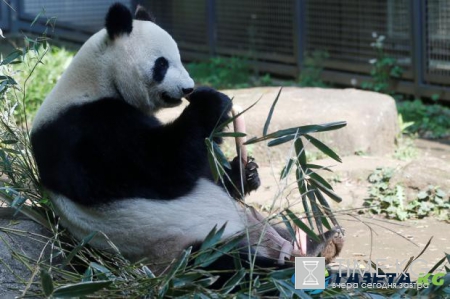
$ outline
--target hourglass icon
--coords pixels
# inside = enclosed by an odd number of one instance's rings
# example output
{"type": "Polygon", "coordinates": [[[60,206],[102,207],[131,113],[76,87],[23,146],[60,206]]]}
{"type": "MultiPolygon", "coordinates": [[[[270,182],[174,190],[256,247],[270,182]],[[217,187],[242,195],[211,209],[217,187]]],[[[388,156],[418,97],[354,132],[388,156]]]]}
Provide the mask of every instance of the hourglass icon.
{"type": "Polygon", "coordinates": [[[317,278],[313,275],[313,271],[316,269],[317,269],[319,261],[316,261],[313,260],[309,261],[302,261],[304,268],[308,271],[308,275],[304,278],[303,285],[308,286],[314,285],[313,286],[319,285],[319,282],[317,278]]]}

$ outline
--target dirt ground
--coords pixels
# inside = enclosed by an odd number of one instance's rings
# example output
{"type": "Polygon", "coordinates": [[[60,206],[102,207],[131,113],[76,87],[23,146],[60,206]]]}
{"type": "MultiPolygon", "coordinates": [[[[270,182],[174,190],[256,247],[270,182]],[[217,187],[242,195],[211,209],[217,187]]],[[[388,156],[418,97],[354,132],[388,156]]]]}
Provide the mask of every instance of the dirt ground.
{"type": "MultiPolygon", "coordinates": [[[[413,265],[413,270],[418,273],[427,271],[444,256],[444,252],[450,253],[450,224],[431,218],[420,220],[397,221],[387,220],[379,216],[373,217],[368,214],[358,215],[356,210],[361,207],[364,200],[368,195],[367,188],[368,188],[367,177],[377,167],[400,167],[407,162],[394,159],[390,157],[351,156],[343,158],[343,163],[339,164],[332,160],[322,160],[315,163],[327,166],[333,166],[334,173],[328,177],[333,183],[335,191],[343,198],[343,202],[333,205],[341,225],[345,228],[346,243],[343,251],[340,256],[344,265],[349,262],[351,268],[355,260],[369,260],[385,259],[379,263],[384,271],[395,272],[397,262],[404,266],[409,258],[420,253],[432,236],[433,238],[429,247],[421,257],[422,261],[413,265]]],[[[288,205],[296,212],[301,212],[302,208],[293,179],[284,184],[279,182],[278,178],[282,165],[282,161],[269,163],[267,159],[259,160],[261,166],[259,171],[263,186],[245,200],[267,211],[278,207],[282,208],[288,205]]],[[[425,157],[436,157],[448,161],[450,157],[450,141],[433,141],[418,139],[415,143],[420,152],[418,158],[425,157]]],[[[442,186],[448,193],[450,186],[442,186]]],[[[412,273],[412,277],[416,276],[412,273]]]]}

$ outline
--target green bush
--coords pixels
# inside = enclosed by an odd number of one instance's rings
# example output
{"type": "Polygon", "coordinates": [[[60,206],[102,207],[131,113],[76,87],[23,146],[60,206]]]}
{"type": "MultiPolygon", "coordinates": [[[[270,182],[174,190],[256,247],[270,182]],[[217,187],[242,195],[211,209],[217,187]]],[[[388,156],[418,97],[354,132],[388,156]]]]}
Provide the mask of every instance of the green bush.
{"type": "MultiPolygon", "coordinates": [[[[427,105],[423,103],[419,98],[414,101],[397,101],[398,110],[405,122],[414,122],[405,131],[412,133],[418,133],[421,137],[432,138],[441,138],[450,136],[450,109],[437,104],[427,105]]],[[[403,70],[399,65],[396,59],[390,56],[386,53],[384,44],[385,40],[384,36],[379,36],[374,33],[373,36],[375,40],[371,45],[375,52],[375,57],[368,62],[372,64],[371,74],[372,81],[362,83],[362,88],[391,95],[397,100],[401,100],[405,96],[395,93],[394,88],[396,83],[401,77],[403,70]]]]}
{"type": "Polygon", "coordinates": [[[11,71],[15,79],[18,84],[18,88],[22,91],[26,91],[24,107],[25,111],[29,116],[33,116],[44,99],[53,88],[62,73],[68,66],[74,54],[66,49],[53,46],[52,45],[44,55],[41,53],[46,50],[40,47],[35,51],[29,51],[26,56],[25,54],[22,63],[12,64],[11,71]]]}
{"type": "Polygon", "coordinates": [[[368,62],[373,65],[370,74],[373,80],[369,82],[363,82],[361,88],[371,90],[378,92],[388,94],[396,98],[400,96],[395,94],[393,87],[394,85],[401,76],[404,70],[398,65],[397,59],[390,56],[386,53],[384,44],[385,40],[385,36],[381,35],[379,36],[375,33],[373,33],[373,38],[376,40],[370,45],[375,51],[377,57],[372,59],[368,62]]]}
{"type": "Polygon", "coordinates": [[[187,64],[186,68],[194,80],[197,84],[210,86],[218,89],[229,88],[242,88],[251,86],[250,77],[250,72],[248,60],[238,57],[233,57],[229,58],[223,57],[214,57],[205,62],[194,62],[187,64]]]}
{"type": "Polygon", "coordinates": [[[301,72],[299,79],[299,85],[303,87],[328,87],[323,81],[321,76],[323,71],[325,62],[329,57],[329,53],[325,51],[315,51],[305,55],[304,65],[301,72]]]}
{"type": "Polygon", "coordinates": [[[419,98],[413,101],[404,101],[397,103],[397,107],[404,120],[408,122],[413,122],[413,124],[406,129],[410,132],[417,133],[422,137],[431,138],[444,138],[450,136],[450,108],[437,104],[428,105],[423,103],[419,98]]]}

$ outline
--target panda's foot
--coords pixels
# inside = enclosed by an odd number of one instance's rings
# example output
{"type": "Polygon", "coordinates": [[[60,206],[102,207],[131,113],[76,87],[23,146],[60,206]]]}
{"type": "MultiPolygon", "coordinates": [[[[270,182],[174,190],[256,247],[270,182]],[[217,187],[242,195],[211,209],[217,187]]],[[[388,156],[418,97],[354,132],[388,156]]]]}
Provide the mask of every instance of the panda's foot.
{"type": "Polygon", "coordinates": [[[278,264],[280,265],[284,265],[286,261],[287,260],[291,260],[294,252],[294,249],[292,243],[286,240],[287,241],[284,241],[280,251],[280,255],[278,260],[278,264]]]}
{"type": "Polygon", "coordinates": [[[245,190],[246,194],[250,193],[250,192],[258,189],[261,184],[260,178],[257,170],[259,166],[258,165],[253,157],[248,156],[248,161],[245,167],[244,172],[245,183],[246,187],[245,190]]]}
{"type": "Polygon", "coordinates": [[[329,240],[327,245],[324,249],[321,254],[321,256],[325,257],[326,263],[327,264],[333,261],[340,253],[341,252],[345,242],[344,233],[345,232],[343,228],[336,228],[336,232],[331,240],[329,240]]]}

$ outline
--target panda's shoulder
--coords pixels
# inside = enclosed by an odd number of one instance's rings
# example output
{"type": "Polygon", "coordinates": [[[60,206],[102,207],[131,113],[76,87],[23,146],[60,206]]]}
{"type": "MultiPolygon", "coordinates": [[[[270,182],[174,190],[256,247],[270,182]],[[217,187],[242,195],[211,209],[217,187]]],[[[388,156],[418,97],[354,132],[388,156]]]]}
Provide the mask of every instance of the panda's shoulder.
{"type": "Polygon", "coordinates": [[[159,125],[161,124],[157,118],[152,115],[148,115],[139,110],[120,98],[108,97],[105,97],[93,100],[71,105],[60,111],[56,117],[52,117],[50,123],[61,124],[66,123],[77,124],[81,126],[91,125],[94,123],[120,123],[149,122],[154,125],[159,125]]]}

